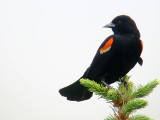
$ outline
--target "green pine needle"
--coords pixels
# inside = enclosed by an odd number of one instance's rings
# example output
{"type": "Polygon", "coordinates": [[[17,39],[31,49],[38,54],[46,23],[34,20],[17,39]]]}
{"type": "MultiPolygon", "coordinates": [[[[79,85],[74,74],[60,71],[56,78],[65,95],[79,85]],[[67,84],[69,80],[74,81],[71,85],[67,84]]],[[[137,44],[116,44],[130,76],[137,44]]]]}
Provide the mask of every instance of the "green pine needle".
{"type": "Polygon", "coordinates": [[[87,79],[83,79],[83,77],[80,81],[81,84],[85,87],[87,87],[90,92],[94,92],[99,95],[104,96],[108,95],[107,94],[107,90],[108,91],[101,83],[101,85],[97,83],[94,81],[87,79]]]}
{"type": "Polygon", "coordinates": [[[138,89],[136,89],[132,96],[132,98],[141,98],[146,96],[150,94],[153,90],[160,82],[158,80],[154,80],[148,83],[148,84],[143,86],[139,86],[138,89]]]}
{"type": "Polygon", "coordinates": [[[113,117],[109,117],[104,120],[117,120],[113,117]]]}
{"type": "Polygon", "coordinates": [[[130,120],[154,120],[148,117],[149,116],[142,115],[138,115],[130,117],[130,120]]]}
{"type": "Polygon", "coordinates": [[[127,89],[125,85],[124,87],[124,83],[119,83],[118,91],[121,95],[124,100],[124,101],[130,99],[132,96],[134,88],[134,83],[130,81],[130,82],[127,83],[127,87],[128,85],[127,89]]]}
{"type": "Polygon", "coordinates": [[[124,81],[128,82],[130,78],[130,76],[126,75],[125,76],[120,78],[119,80],[122,84],[123,82],[124,81]]]}
{"type": "Polygon", "coordinates": [[[132,100],[128,101],[128,103],[123,105],[122,107],[122,111],[123,115],[127,115],[132,114],[130,113],[135,111],[135,110],[143,108],[147,106],[148,102],[146,100],[138,99],[130,99],[132,100]]]}
{"type": "Polygon", "coordinates": [[[108,99],[113,101],[117,100],[115,101],[120,101],[121,100],[121,96],[117,93],[118,92],[113,89],[109,89],[107,93],[106,99],[108,99]]]}
{"type": "Polygon", "coordinates": [[[93,92],[99,95],[107,100],[115,100],[119,101],[120,99],[120,95],[117,93],[118,92],[113,89],[106,90],[108,89],[106,88],[101,84],[99,84],[94,81],[87,79],[83,79],[83,77],[80,81],[80,82],[83,86],[87,87],[90,92],[93,92]]]}

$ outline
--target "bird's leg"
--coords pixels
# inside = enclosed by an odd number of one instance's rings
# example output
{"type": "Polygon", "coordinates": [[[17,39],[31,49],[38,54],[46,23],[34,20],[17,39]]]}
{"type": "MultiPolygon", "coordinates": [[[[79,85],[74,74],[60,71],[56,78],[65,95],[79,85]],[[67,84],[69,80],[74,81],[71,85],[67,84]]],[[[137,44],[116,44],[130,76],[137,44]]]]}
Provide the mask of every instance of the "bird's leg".
{"type": "Polygon", "coordinates": [[[102,79],[101,81],[108,90],[111,89],[115,89],[109,85],[105,82],[105,79],[102,79]]]}
{"type": "Polygon", "coordinates": [[[123,79],[119,82],[122,82],[128,91],[128,83],[129,82],[125,81],[125,76],[120,79],[123,79]]]}
{"type": "Polygon", "coordinates": [[[128,82],[124,81],[124,83],[123,81],[124,85],[128,91],[128,82]]]}
{"type": "Polygon", "coordinates": [[[115,89],[109,85],[105,82],[105,79],[103,79],[100,81],[104,84],[107,89],[107,90],[112,89],[116,91],[117,91],[118,95],[122,96],[121,95],[116,89],[115,89]]]}

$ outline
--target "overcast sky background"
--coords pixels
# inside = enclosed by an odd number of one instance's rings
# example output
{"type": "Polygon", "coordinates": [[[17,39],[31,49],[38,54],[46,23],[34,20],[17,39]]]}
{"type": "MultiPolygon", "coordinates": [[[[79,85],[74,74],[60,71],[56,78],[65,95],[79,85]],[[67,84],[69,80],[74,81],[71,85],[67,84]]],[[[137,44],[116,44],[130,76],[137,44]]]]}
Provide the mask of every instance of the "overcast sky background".
{"type": "MultiPolygon", "coordinates": [[[[141,40],[143,41],[144,47],[142,57],[144,62],[142,67],[137,64],[129,73],[135,84],[144,84],[156,78],[160,80],[160,51],[159,47],[160,43],[159,33],[160,23],[160,0],[75,0],[0,0],[0,81],[0,120],[102,120],[110,114],[113,114],[109,104],[94,95],[90,100],[82,102],[74,102],[68,101],[63,97],[59,95],[58,90],[63,87],[70,84],[79,78],[90,64],[99,46],[108,35],[112,34],[112,30],[103,28],[101,27],[110,22],[115,16],[123,14],[131,16],[135,21],[141,33],[141,40]]],[[[145,98],[149,101],[149,106],[146,108],[136,112],[147,115],[157,120],[159,120],[160,98],[160,86],[158,86],[151,95],[145,98]]]]}

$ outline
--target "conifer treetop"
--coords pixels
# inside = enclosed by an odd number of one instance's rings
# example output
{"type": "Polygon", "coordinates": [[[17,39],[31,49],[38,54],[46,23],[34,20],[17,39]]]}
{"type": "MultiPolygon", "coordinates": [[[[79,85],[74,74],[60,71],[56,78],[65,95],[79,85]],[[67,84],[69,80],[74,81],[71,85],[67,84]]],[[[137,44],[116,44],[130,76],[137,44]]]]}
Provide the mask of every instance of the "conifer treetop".
{"type": "Polygon", "coordinates": [[[160,82],[158,80],[154,80],[150,82],[145,85],[139,85],[137,88],[132,81],[128,81],[130,77],[126,75],[126,76],[120,79],[118,84],[118,88],[114,89],[108,89],[102,84],[96,83],[95,81],[87,79],[81,79],[80,82],[83,86],[87,87],[90,92],[93,92],[98,95],[102,98],[106,100],[113,105],[113,109],[115,114],[105,119],[106,120],[152,120],[152,119],[144,115],[141,115],[131,116],[131,114],[139,109],[145,108],[148,104],[148,101],[147,101],[143,99],[142,98],[149,95],[153,90],[160,82]],[[126,84],[127,82],[127,88],[126,86],[125,82],[126,84]],[[117,109],[118,107],[118,111],[117,109]]]}

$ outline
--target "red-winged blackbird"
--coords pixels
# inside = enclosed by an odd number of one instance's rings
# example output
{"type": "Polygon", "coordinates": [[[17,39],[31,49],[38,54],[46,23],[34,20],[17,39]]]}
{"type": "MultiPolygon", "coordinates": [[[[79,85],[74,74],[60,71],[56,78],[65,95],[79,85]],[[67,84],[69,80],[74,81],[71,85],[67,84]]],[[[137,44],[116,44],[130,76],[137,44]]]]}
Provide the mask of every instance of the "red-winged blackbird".
{"type": "Polygon", "coordinates": [[[60,94],[63,96],[67,97],[68,100],[77,101],[82,101],[91,98],[93,93],[88,91],[87,88],[86,88],[81,85],[79,80],[82,78],[87,78],[91,80],[93,80],[99,83],[104,80],[107,84],[115,83],[114,82],[119,80],[119,78],[124,76],[134,67],[137,62],[141,65],[142,65],[143,61],[141,57],[140,56],[142,51],[143,45],[142,41],[140,39],[140,34],[134,21],[128,16],[124,15],[120,15],[113,19],[111,23],[110,23],[103,27],[111,28],[114,33],[114,34],[105,39],[104,41],[100,46],[91,64],[80,79],[72,84],[59,90],[60,94]]]}

